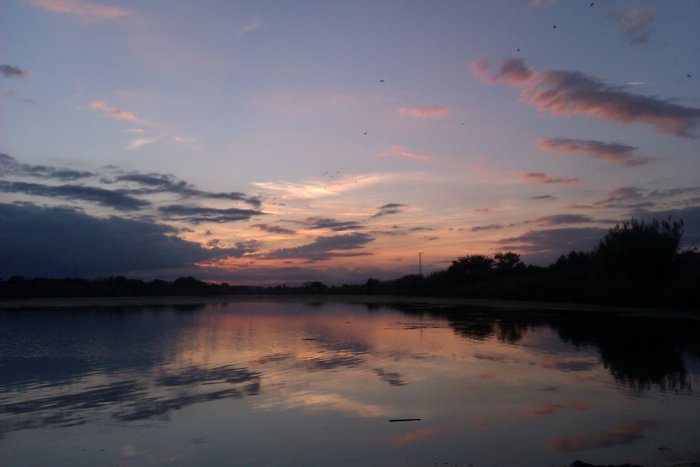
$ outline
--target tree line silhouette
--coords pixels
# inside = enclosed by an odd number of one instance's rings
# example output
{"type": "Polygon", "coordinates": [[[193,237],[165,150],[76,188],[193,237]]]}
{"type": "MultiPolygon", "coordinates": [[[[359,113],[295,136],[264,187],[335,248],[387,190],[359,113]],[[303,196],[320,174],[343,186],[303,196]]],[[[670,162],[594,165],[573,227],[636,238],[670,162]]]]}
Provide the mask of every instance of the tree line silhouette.
{"type": "Polygon", "coordinates": [[[424,296],[524,300],[689,308],[700,302],[700,252],[695,248],[679,250],[684,225],[682,220],[653,220],[649,222],[633,218],[611,228],[592,251],[572,251],[561,256],[547,267],[523,264],[519,254],[510,251],[497,253],[492,257],[478,254],[459,257],[446,269],[425,275],[412,274],[391,280],[367,279],[366,283],[328,286],[319,281],[308,282],[300,286],[265,287],[207,283],[190,277],[182,277],[173,281],[128,279],[122,276],[94,279],[62,279],[13,277],[0,281],[0,298],[106,296],[151,296],[276,294],[350,294],[424,296]]]}

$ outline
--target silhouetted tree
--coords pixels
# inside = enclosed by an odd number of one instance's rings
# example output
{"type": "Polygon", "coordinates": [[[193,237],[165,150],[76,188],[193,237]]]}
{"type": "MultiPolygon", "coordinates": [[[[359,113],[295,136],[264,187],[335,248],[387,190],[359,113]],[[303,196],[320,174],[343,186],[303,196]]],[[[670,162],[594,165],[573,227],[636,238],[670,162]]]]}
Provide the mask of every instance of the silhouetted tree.
{"type": "Polygon", "coordinates": [[[502,272],[511,272],[517,269],[524,267],[524,264],[521,262],[519,254],[512,252],[500,252],[496,253],[494,257],[496,261],[495,266],[496,270],[502,272]]]}
{"type": "Polygon", "coordinates": [[[454,260],[447,270],[451,282],[456,285],[464,285],[465,283],[479,281],[483,279],[491,270],[494,264],[494,259],[483,255],[468,255],[454,260]]]}
{"type": "Polygon", "coordinates": [[[306,293],[320,293],[327,289],[327,286],[323,283],[319,281],[309,281],[311,282],[306,282],[303,287],[306,293]]]}
{"type": "Polygon", "coordinates": [[[668,220],[659,221],[655,219],[650,223],[646,223],[642,220],[632,219],[610,229],[594,251],[595,259],[601,267],[605,276],[623,279],[633,279],[657,277],[667,273],[672,266],[683,232],[683,221],[672,221],[669,216],[668,220]]]}
{"type": "Polygon", "coordinates": [[[589,252],[577,251],[572,251],[565,255],[561,255],[554,264],[552,264],[550,268],[558,272],[584,272],[590,270],[593,262],[593,254],[589,252]]]}

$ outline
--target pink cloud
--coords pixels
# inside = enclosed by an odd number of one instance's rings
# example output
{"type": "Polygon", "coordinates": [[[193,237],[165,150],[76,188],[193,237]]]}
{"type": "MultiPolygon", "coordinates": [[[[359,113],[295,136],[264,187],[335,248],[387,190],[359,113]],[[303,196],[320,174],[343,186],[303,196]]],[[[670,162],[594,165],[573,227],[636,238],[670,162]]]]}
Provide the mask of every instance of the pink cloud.
{"type": "Polygon", "coordinates": [[[528,82],[534,76],[534,72],[527,67],[521,59],[510,59],[502,61],[498,66],[496,73],[491,75],[488,72],[490,64],[485,58],[479,58],[470,65],[472,72],[483,81],[492,84],[502,80],[513,85],[520,85],[528,82]]]}
{"type": "Polygon", "coordinates": [[[378,156],[388,157],[389,156],[397,156],[412,159],[426,161],[431,159],[431,157],[423,154],[416,153],[404,148],[399,145],[391,145],[387,150],[383,152],[378,154],[378,156]]]}
{"type": "Polygon", "coordinates": [[[449,111],[446,107],[440,106],[431,106],[427,107],[417,107],[407,108],[401,107],[397,109],[397,112],[402,115],[420,118],[440,118],[445,117],[449,115],[449,111]]]}
{"type": "Polygon", "coordinates": [[[100,110],[114,118],[138,122],[143,122],[143,120],[135,116],[133,113],[126,111],[113,107],[109,107],[104,101],[100,100],[93,100],[89,102],[89,107],[93,109],[100,110]]]}
{"type": "Polygon", "coordinates": [[[529,69],[521,59],[510,58],[501,62],[494,73],[488,74],[490,64],[482,57],[471,64],[471,71],[483,81],[490,84],[501,82],[523,87],[521,98],[541,111],[547,111],[554,115],[564,115],[579,113],[593,117],[609,119],[624,123],[643,123],[650,124],[659,132],[687,138],[697,138],[692,132],[700,121],[700,108],[688,107],[663,99],[630,92],[623,86],[608,85],[600,78],[575,71],[559,70],[549,70],[537,71],[529,69]]]}
{"type": "Polygon", "coordinates": [[[540,172],[523,172],[519,174],[520,178],[526,181],[531,183],[548,184],[574,184],[580,182],[580,178],[554,178],[544,173],[540,172]]]}
{"type": "Polygon", "coordinates": [[[562,138],[551,138],[549,139],[542,139],[537,142],[537,148],[550,152],[558,152],[586,154],[595,158],[626,166],[636,166],[648,164],[652,159],[634,154],[636,147],[614,142],[604,142],[593,140],[585,140],[562,138]]]}
{"type": "Polygon", "coordinates": [[[101,20],[114,19],[131,15],[131,11],[123,8],[97,3],[90,0],[31,0],[32,5],[52,12],[77,15],[90,20],[101,20]]]}
{"type": "Polygon", "coordinates": [[[194,138],[186,136],[180,135],[176,135],[172,137],[173,141],[179,144],[189,144],[197,142],[194,138]]]}
{"type": "Polygon", "coordinates": [[[614,446],[614,445],[627,444],[645,437],[644,431],[657,425],[655,422],[642,420],[630,421],[614,425],[603,431],[598,432],[559,436],[551,438],[547,443],[549,448],[559,452],[572,452],[614,446]]]}

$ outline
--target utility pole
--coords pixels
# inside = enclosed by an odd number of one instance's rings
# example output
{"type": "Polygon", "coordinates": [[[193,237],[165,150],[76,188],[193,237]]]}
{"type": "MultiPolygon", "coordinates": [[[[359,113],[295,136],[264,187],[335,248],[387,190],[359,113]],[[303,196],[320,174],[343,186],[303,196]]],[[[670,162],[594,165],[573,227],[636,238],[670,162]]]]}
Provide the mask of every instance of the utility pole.
{"type": "Polygon", "coordinates": [[[422,252],[419,252],[419,263],[418,272],[419,276],[422,276],[422,252]]]}

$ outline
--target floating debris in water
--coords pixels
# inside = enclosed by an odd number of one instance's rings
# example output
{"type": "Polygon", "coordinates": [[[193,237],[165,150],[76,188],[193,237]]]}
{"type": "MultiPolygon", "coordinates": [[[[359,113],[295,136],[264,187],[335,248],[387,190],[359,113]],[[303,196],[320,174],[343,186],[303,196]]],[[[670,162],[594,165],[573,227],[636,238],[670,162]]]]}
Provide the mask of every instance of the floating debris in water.
{"type": "Polygon", "coordinates": [[[403,418],[401,419],[390,419],[387,421],[392,422],[404,422],[415,421],[419,421],[422,419],[420,418],[403,418]]]}

